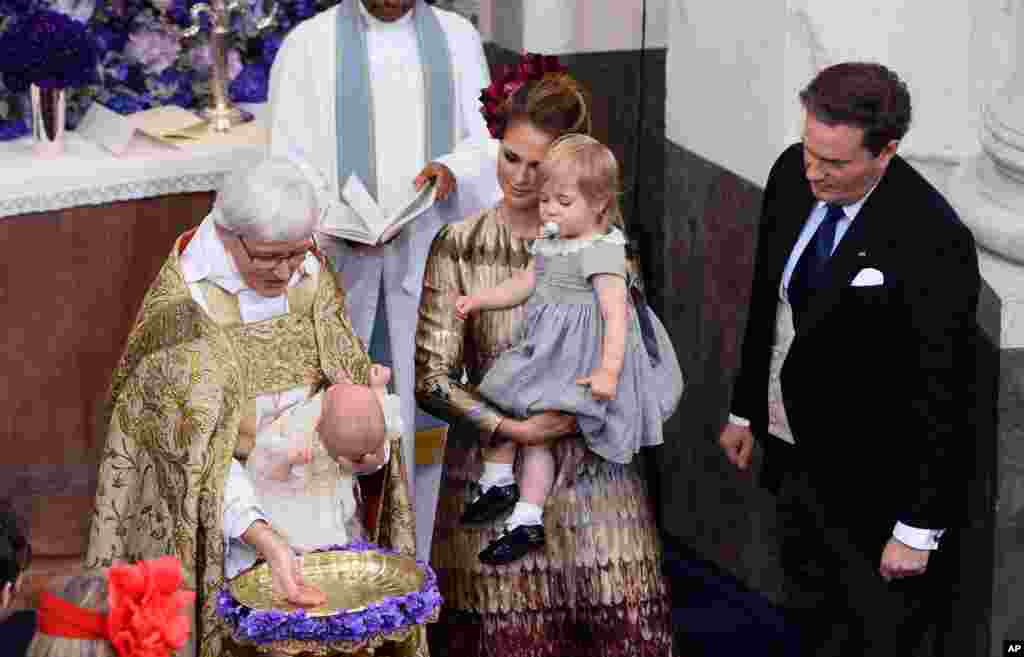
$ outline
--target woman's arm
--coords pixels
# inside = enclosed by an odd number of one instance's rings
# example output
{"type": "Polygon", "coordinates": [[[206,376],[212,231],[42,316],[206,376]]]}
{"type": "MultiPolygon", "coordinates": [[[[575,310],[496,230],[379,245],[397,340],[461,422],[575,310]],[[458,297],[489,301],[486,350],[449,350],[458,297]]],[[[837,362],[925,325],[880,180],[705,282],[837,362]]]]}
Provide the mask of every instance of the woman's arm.
{"type": "Polygon", "coordinates": [[[454,426],[464,422],[470,423],[486,445],[504,417],[472,390],[461,383],[464,366],[464,348],[467,324],[456,317],[452,310],[452,301],[465,292],[459,271],[459,245],[449,225],[439,232],[432,245],[425,269],[416,337],[416,353],[415,368],[417,401],[424,410],[454,426]]]}
{"type": "Polygon", "coordinates": [[[596,274],[590,278],[597,292],[601,314],[604,321],[604,337],[602,347],[602,359],[599,368],[586,377],[579,379],[577,383],[590,386],[594,398],[607,400],[614,399],[619,378],[624,363],[628,305],[625,279],[616,274],[596,274]]]}

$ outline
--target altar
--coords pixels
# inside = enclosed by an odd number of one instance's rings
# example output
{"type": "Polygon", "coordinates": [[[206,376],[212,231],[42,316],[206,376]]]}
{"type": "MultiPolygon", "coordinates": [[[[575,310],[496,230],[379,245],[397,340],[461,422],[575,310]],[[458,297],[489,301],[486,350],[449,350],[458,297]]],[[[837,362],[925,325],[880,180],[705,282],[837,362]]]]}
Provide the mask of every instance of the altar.
{"type": "Polygon", "coordinates": [[[0,314],[4,318],[5,348],[0,356],[0,393],[6,412],[0,426],[0,498],[8,498],[30,518],[34,558],[25,593],[38,590],[50,576],[70,570],[84,553],[91,516],[97,469],[107,427],[97,426],[96,413],[105,399],[111,376],[144,294],[180,233],[200,223],[212,205],[214,193],[227,172],[259,162],[264,156],[265,138],[234,145],[171,147],[137,137],[120,157],[70,131],[66,136],[65,155],[45,160],[33,155],[31,138],[0,143],[0,314]]]}

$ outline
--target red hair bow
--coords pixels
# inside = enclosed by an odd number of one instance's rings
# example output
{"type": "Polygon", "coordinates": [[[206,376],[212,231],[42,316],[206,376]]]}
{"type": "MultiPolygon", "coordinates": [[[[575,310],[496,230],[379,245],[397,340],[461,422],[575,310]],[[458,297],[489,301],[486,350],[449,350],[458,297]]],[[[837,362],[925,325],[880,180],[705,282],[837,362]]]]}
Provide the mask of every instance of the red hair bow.
{"type": "Polygon", "coordinates": [[[109,640],[120,657],[166,657],[184,645],[190,630],[189,607],[195,599],[195,592],[180,590],[183,580],[181,564],[177,557],[166,556],[132,565],[116,563],[108,572],[108,597],[110,612],[105,614],[82,608],[46,592],[42,593],[38,613],[39,631],[47,635],[78,639],[109,640]]]}

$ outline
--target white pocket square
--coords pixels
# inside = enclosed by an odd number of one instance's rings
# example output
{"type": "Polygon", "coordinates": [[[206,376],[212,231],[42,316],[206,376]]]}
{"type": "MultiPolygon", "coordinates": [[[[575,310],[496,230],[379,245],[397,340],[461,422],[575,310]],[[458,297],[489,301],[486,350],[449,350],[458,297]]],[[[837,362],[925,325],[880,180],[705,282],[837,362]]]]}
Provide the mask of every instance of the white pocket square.
{"type": "Polygon", "coordinates": [[[884,281],[884,276],[882,272],[873,268],[866,268],[859,271],[851,283],[851,286],[860,287],[883,285],[884,281]]]}

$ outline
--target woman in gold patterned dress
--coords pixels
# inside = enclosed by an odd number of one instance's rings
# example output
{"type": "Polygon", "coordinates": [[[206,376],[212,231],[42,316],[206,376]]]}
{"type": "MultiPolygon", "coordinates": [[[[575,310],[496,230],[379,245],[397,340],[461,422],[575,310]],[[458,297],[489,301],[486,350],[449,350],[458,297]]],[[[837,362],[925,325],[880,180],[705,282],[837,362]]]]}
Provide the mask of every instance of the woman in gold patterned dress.
{"type": "MultiPolygon", "coordinates": [[[[500,354],[515,344],[521,330],[525,306],[480,313],[463,322],[456,317],[455,299],[496,285],[527,266],[531,257],[527,248],[540,229],[537,167],[551,142],[566,133],[589,131],[589,114],[578,84],[567,73],[551,74],[527,83],[503,103],[498,175],[504,198],[496,207],[443,229],[434,241],[426,267],[416,342],[417,400],[424,409],[450,423],[431,559],[446,603],[439,624],[430,628],[433,654],[463,657],[665,657],[672,654],[669,596],[660,567],[661,548],[646,484],[637,461],[627,465],[611,463],[587,450],[572,417],[551,412],[520,419],[506,418],[476,394],[475,387],[500,354]],[[469,490],[481,475],[480,449],[510,439],[521,445],[552,444],[556,454],[557,474],[544,511],[546,546],[509,565],[493,567],[481,564],[476,555],[501,533],[502,519],[476,527],[459,524],[469,490]]],[[[632,275],[640,269],[631,261],[632,275]]]]}

